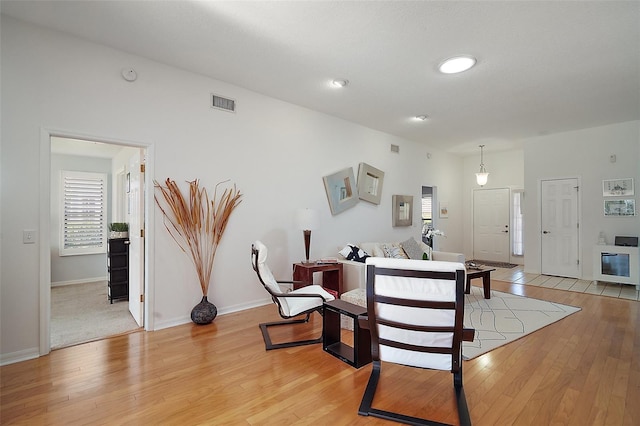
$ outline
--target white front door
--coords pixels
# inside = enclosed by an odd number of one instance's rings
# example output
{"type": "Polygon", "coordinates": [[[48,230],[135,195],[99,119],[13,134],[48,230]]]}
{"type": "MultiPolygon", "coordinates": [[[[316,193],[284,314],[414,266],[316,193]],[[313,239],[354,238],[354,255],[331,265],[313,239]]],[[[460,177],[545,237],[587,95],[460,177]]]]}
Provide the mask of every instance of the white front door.
{"type": "Polygon", "coordinates": [[[473,215],[473,230],[474,234],[473,253],[474,259],[479,260],[499,262],[510,262],[510,235],[509,231],[510,217],[510,191],[507,187],[497,189],[482,189],[474,190],[473,215]]]}
{"type": "Polygon", "coordinates": [[[129,310],[134,318],[138,325],[143,326],[144,306],[143,300],[144,280],[144,189],[143,156],[143,151],[141,148],[140,152],[132,156],[129,161],[128,198],[128,213],[130,246],[129,251],[129,310]]]}
{"type": "Polygon", "coordinates": [[[579,216],[578,201],[578,178],[543,180],[541,184],[541,274],[576,278],[580,278],[578,220],[579,216]]]}

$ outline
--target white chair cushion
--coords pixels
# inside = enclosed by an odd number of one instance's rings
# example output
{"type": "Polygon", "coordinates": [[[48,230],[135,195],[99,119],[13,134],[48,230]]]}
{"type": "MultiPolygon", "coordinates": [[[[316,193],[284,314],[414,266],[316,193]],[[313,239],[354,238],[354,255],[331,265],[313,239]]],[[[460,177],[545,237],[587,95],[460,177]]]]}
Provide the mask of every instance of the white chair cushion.
{"type": "MultiPolygon", "coordinates": [[[[254,246],[258,251],[258,271],[263,281],[269,288],[272,291],[276,294],[283,294],[282,290],[270,270],[266,262],[268,255],[268,248],[260,241],[255,241],[254,246]]],[[[279,301],[284,314],[289,316],[290,308],[285,298],[278,298],[279,301]]]]}
{"type": "MultiPolygon", "coordinates": [[[[456,301],[456,283],[452,280],[425,279],[408,277],[376,276],[375,294],[417,300],[456,301]]],[[[454,326],[455,312],[451,310],[445,310],[417,308],[377,303],[376,308],[376,315],[380,318],[418,325],[443,326],[454,326]]],[[[423,353],[380,345],[380,360],[424,368],[451,370],[451,355],[423,353]]],[[[378,330],[379,337],[411,344],[439,347],[451,347],[453,337],[453,333],[439,333],[405,330],[379,325],[378,330]]],[[[458,270],[464,270],[464,265],[460,263],[431,261],[427,262],[419,260],[381,258],[368,258],[366,264],[373,264],[377,267],[430,271],[454,272],[458,270]]]]}
{"type": "MultiPolygon", "coordinates": [[[[286,299],[289,307],[289,316],[294,316],[313,308],[324,304],[322,299],[315,297],[291,297],[286,299]]],[[[327,292],[322,286],[316,285],[309,285],[293,291],[287,294],[317,294],[322,296],[326,302],[334,300],[334,296],[327,292]]]]}
{"type": "MultiPolygon", "coordinates": [[[[324,297],[326,301],[334,300],[333,296],[318,285],[311,285],[286,293],[283,292],[266,263],[268,255],[268,248],[260,241],[255,241],[254,246],[258,251],[258,270],[260,275],[267,286],[276,294],[290,294],[294,293],[313,294],[318,294],[324,297]]],[[[306,298],[300,297],[277,297],[282,309],[284,315],[291,317],[312,308],[324,304],[322,299],[315,297],[306,298]]]]}

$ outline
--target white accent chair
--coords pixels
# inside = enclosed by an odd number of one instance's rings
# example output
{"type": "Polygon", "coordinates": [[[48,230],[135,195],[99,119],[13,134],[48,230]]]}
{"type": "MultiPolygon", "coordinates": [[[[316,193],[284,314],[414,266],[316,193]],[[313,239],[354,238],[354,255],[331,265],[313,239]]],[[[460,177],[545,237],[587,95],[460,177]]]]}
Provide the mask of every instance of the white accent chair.
{"type": "Polygon", "coordinates": [[[381,372],[381,361],[419,368],[450,371],[453,375],[460,425],[471,425],[462,382],[462,340],[473,340],[474,329],[463,329],[465,269],[462,263],[381,258],[367,258],[366,263],[367,319],[360,319],[361,327],[366,321],[370,330],[373,368],[359,408],[359,415],[380,417],[389,420],[411,424],[442,424],[433,421],[373,408],[372,404],[381,372]]]}
{"type": "Polygon", "coordinates": [[[278,349],[311,344],[322,343],[322,335],[318,338],[292,341],[274,344],[268,332],[269,327],[307,323],[312,313],[317,312],[322,315],[324,302],[334,300],[334,297],[319,285],[309,285],[292,291],[286,292],[280,284],[293,284],[293,281],[276,281],[267,264],[268,248],[260,241],[256,241],[252,246],[251,255],[252,266],[265,290],[270,294],[273,301],[278,307],[279,315],[286,320],[259,324],[265,343],[266,350],[278,349]],[[299,319],[291,319],[305,314],[305,318],[299,319]]]}

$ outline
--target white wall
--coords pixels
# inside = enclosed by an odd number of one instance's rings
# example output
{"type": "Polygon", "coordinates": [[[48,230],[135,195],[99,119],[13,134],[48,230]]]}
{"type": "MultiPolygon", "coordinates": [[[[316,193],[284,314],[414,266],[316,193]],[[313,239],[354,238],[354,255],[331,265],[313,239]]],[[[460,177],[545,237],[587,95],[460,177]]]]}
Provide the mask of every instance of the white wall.
{"type": "Polygon", "coordinates": [[[603,213],[603,196],[602,179],[633,178],[636,186],[635,195],[628,197],[636,200],[636,210],[640,207],[638,186],[640,182],[640,120],[624,123],[532,138],[524,141],[525,175],[525,220],[527,224],[525,231],[525,271],[539,274],[540,268],[540,212],[538,206],[540,179],[578,177],[581,181],[580,195],[581,203],[580,244],[582,268],[582,278],[593,279],[592,251],[601,231],[605,233],[608,243],[613,244],[614,235],[640,236],[640,216],[630,217],[605,217],[603,213]],[[616,163],[610,162],[610,155],[616,155],[616,163]]]}
{"type": "MultiPolygon", "coordinates": [[[[85,281],[106,280],[106,247],[105,253],[99,254],[64,256],[59,255],[60,242],[61,198],[61,170],[103,173],[107,174],[107,182],[110,182],[111,164],[111,159],[86,157],[71,155],[52,154],[51,159],[51,211],[50,244],[51,266],[51,285],[57,285],[85,281]]],[[[111,193],[108,187],[107,194],[107,206],[111,205],[111,193]]],[[[107,208],[107,223],[110,223],[110,215],[107,208]]]]}
{"type": "MultiPolygon", "coordinates": [[[[461,252],[463,236],[462,160],[437,150],[251,92],[241,88],[67,36],[34,27],[3,16],[1,21],[2,153],[0,177],[2,184],[2,254],[0,278],[0,362],[10,362],[39,354],[39,244],[22,245],[22,229],[37,229],[42,208],[39,204],[41,190],[38,155],[49,155],[40,151],[40,133],[43,128],[93,136],[99,140],[129,141],[154,147],[150,175],[161,181],[170,176],[178,182],[198,178],[210,189],[219,181],[231,178],[244,195],[242,202],[231,218],[216,259],[209,297],[222,313],[245,308],[268,301],[249,264],[250,244],[260,238],[271,248],[269,262],[276,276],[284,279],[291,276],[291,264],[304,256],[302,232],[294,228],[293,216],[298,207],[316,208],[321,214],[321,227],[312,234],[311,257],[336,255],[336,247],[349,241],[376,240],[401,240],[420,235],[420,221],[415,219],[413,228],[391,228],[391,196],[396,193],[415,196],[414,219],[419,217],[421,185],[438,186],[440,200],[448,200],[451,213],[446,222],[439,225],[448,235],[439,248],[461,252]],[[347,167],[357,168],[362,161],[386,172],[381,205],[362,203],[339,215],[331,217],[321,177],[347,167]],[[211,91],[238,100],[238,113],[232,114],[212,109],[208,105],[211,91]],[[133,66],[139,77],[133,84],[121,79],[120,69],[133,66]],[[400,154],[390,153],[390,144],[400,145],[400,154]],[[22,185],[8,185],[19,177],[22,185]]],[[[190,310],[202,297],[189,259],[182,253],[165,230],[156,207],[152,206],[156,226],[149,231],[154,268],[152,319],[155,329],[189,321],[190,310]]]]}

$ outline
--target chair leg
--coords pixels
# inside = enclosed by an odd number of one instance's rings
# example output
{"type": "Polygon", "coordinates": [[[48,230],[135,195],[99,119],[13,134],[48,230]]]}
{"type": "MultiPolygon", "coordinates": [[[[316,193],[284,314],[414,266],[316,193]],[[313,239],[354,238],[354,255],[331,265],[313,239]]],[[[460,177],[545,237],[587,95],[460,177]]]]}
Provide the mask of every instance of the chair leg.
{"type": "MultiPolygon", "coordinates": [[[[431,420],[418,418],[401,414],[373,408],[372,404],[380,376],[380,372],[381,362],[373,360],[372,365],[372,371],[368,382],[357,414],[364,416],[370,416],[411,425],[449,426],[447,424],[431,420]]],[[[462,386],[462,376],[461,371],[454,374],[454,383],[460,426],[471,426],[470,417],[466,400],[462,386]],[[456,386],[459,381],[460,386],[456,386]]]]}
{"type": "Polygon", "coordinates": [[[381,362],[373,360],[372,365],[372,371],[357,414],[364,416],[370,416],[411,425],[448,426],[447,424],[418,418],[378,409],[372,407],[372,403],[380,376],[380,372],[381,362]]]}
{"type": "Polygon", "coordinates": [[[373,360],[372,363],[372,371],[361,402],[358,412],[359,415],[368,416],[370,412],[373,399],[379,379],[380,375],[380,361],[373,360]]]}
{"type": "Polygon", "coordinates": [[[467,405],[463,387],[458,388],[455,388],[457,400],[458,413],[459,421],[461,426],[471,426],[471,422],[468,407],[467,405]]]}
{"type": "Polygon", "coordinates": [[[270,350],[286,348],[298,346],[322,343],[323,339],[322,333],[319,338],[286,342],[274,344],[272,341],[268,331],[269,327],[307,323],[309,320],[311,313],[307,313],[305,319],[299,319],[279,321],[259,324],[260,329],[261,329],[266,350],[270,350]]]}

